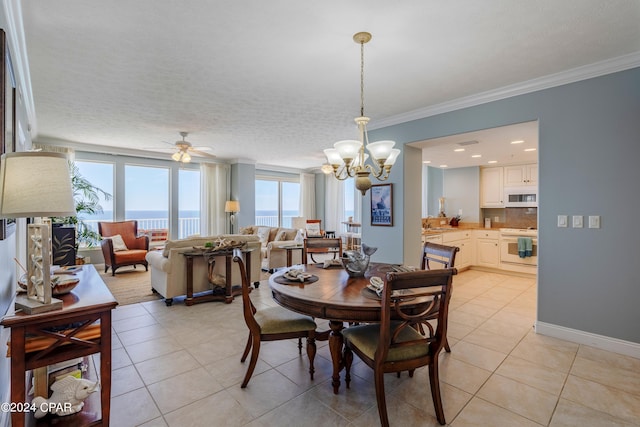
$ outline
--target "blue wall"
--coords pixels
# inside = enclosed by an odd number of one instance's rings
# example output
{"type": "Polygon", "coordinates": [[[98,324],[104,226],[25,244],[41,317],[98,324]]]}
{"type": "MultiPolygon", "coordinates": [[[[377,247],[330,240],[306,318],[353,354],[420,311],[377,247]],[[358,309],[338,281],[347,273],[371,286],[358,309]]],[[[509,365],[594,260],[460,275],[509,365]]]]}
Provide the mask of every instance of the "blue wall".
{"type": "MultiPolygon", "coordinates": [[[[372,140],[393,139],[402,144],[449,135],[535,120],[539,120],[539,228],[538,321],[640,344],[640,279],[636,263],[639,252],[636,214],[640,214],[640,199],[637,187],[640,177],[640,68],[624,71],[388,127],[369,132],[372,140]],[[557,218],[559,214],[574,215],[601,215],[601,229],[556,228],[557,218]]],[[[392,230],[385,230],[384,240],[390,252],[403,252],[402,228],[419,232],[420,224],[397,221],[392,230]]],[[[414,186],[395,173],[391,180],[395,185],[394,192],[403,192],[404,185],[414,186]]],[[[363,240],[368,240],[368,234],[379,230],[363,227],[363,240]]]]}

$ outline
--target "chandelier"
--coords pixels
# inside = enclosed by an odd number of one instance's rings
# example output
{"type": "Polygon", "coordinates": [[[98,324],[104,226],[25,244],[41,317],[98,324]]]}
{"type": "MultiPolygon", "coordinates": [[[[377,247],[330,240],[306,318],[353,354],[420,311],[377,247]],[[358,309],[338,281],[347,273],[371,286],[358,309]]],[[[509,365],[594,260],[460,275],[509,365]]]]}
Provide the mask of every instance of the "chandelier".
{"type": "Polygon", "coordinates": [[[360,73],[360,116],[355,119],[359,132],[360,140],[345,140],[336,142],[333,148],[323,150],[334,175],[339,180],[344,180],[351,177],[355,177],[355,186],[364,196],[372,184],[370,177],[371,173],[378,180],[383,181],[388,178],[392,167],[400,153],[400,149],[394,149],[395,142],[387,140],[369,143],[366,127],[370,119],[364,115],[364,44],[370,41],[372,36],[367,32],[360,32],[353,35],[353,40],[360,44],[361,50],[360,58],[361,62],[360,73]],[[370,155],[365,153],[365,145],[371,156],[373,160],[371,164],[365,164],[370,155]]]}

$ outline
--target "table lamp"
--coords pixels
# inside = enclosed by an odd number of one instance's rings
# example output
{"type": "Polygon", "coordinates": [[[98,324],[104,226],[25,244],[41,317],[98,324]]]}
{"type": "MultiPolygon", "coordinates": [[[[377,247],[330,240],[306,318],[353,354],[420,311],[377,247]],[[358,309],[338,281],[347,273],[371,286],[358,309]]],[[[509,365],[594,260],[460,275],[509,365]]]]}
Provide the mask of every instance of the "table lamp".
{"type": "Polygon", "coordinates": [[[240,208],[239,201],[235,201],[231,200],[233,201],[226,201],[225,206],[225,211],[226,213],[230,213],[231,233],[232,235],[234,231],[235,217],[235,213],[239,212],[240,208]]]}
{"type": "Polygon", "coordinates": [[[68,161],[64,154],[39,152],[4,153],[0,159],[0,218],[35,218],[35,223],[28,226],[27,279],[27,296],[19,295],[16,299],[16,309],[20,309],[27,314],[34,314],[62,308],[62,300],[52,298],[51,275],[51,243],[49,224],[43,223],[41,217],[55,217],[72,216],[76,214],[68,161]]]}

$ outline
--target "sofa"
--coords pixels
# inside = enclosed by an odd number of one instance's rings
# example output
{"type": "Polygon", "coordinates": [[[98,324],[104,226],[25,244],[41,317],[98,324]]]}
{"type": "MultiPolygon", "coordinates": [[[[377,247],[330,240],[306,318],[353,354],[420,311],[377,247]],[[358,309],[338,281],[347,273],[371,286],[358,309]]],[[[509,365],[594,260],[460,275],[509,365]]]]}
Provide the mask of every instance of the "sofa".
{"type": "MultiPolygon", "coordinates": [[[[163,250],[153,250],[147,253],[146,257],[151,273],[151,286],[153,290],[165,298],[165,303],[170,307],[174,297],[186,295],[186,258],[181,254],[190,251],[195,247],[202,247],[208,242],[214,242],[220,238],[226,238],[230,240],[247,242],[247,247],[255,249],[251,253],[251,270],[247,272],[250,283],[259,283],[261,273],[260,242],[257,236],[247,235],[220,235],[222,236],[194,237],[177,240],[167,240],[163,250]]],[[[193,289],[194,293],[206,291],[212,289],[212,285],[208,282],[208,269],[204,258],[196,257],[193,263],[193,289]]],[[[241,280],[238,265],[234,261],[231,272],[233,285],[241,285],[241,280]]],[[[220,257],[220,261],[215,262],[214,273],[226,277],[224,257],[220,257]]]]}
{"type": "MultiPolygon", "coordinates": [[[[292,228],[270,227],[266,226],[252,225],[240,229],[240,235],[245,236],[257,236],[261,245],[261,251],[262,269],[270,272],[277,268],[286,267],[287,261],[287,252],[284,247],[298,244],[302,245],[302,239],[299,243],[295,240],[298,230],[292,228]]],[[[292,251],[292,264],[302,264],[302,251],[292,251]]]]}

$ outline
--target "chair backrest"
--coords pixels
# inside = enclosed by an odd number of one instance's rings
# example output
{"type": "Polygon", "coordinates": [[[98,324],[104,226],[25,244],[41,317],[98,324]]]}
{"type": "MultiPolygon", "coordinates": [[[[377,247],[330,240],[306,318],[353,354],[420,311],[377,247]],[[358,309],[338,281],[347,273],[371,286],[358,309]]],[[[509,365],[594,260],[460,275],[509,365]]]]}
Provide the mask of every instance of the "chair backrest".
{"type": "Polygon", "coordinates": [[[251,333],[260,333],[260,327],[254,317],[254,315],[257,311],[250,298],[250,287],[246,269],[243,259],[241,249],[234,249],[234,254],[233,261],[237,263],[238,265],[241,278],[242,290],[243,313],[245,321],[251,333]]]}
{"type": "Polygon", "coordinates": [[[429,351],[418,351],[415,359],[420,366],[421,362],[429,363],[429,358],[437,356],[446,341],[448,309],[452,289],[452,276],[457,273],[455,268],[434,270],[419,270],[412,272],[400,273],[392,272],[386,274],[384,290],[381,296],[381,308],[382,312],[379,343],[374,359],[381,364],[386,361],[389,350],[403,347],[411,354],[410,346],[425,346],[429,351]],[[406,328],[413,328],[421,333],[422,338],[409,341],[404,341],[398,338],[403,336],[401,331],[406,328]],[[419,305],[416,309],[416,299],[424,299],[426,303],[419,305]],[[433,325],[433,319],[437,319],[437,325],[433,325]],[[408,303],[404,302],[411,298],[408,303]]]}
{"type": "Polygon", "coordinates": [[[103,237],[108,237],[120,234],[128,248],[132,248],[136,246],[135,240],[138,234],[138,225],[137,220],[126,220],[128,221],[108,222],[98,222],[98,232],[103,237]]]}
{"type": "MultiPolygon", "coordinates": [[[[343,253],[342,240],[341,238],[304,238],[304,247],[303,252],[305,255],[309,253],[314,253],[329,252],[329,250],[337,250],[338,256],[341,257],[343,253]]],[[[303,262],[306,263],[307,259],[303,259],[303,262]]],[[[306,258],[306,256],[302,257],[306,258]]]]}
{"type": "Polygon", "coordinates": [[[424,244],[421,265],[421,269],[426,270],[431,270],[430,262],[435,262],[443,264],[443,268],[451,268],[455,267],[455,260],[456,254],[460,249],[456,246],[450,246],[427,242],[424,244]]]}

